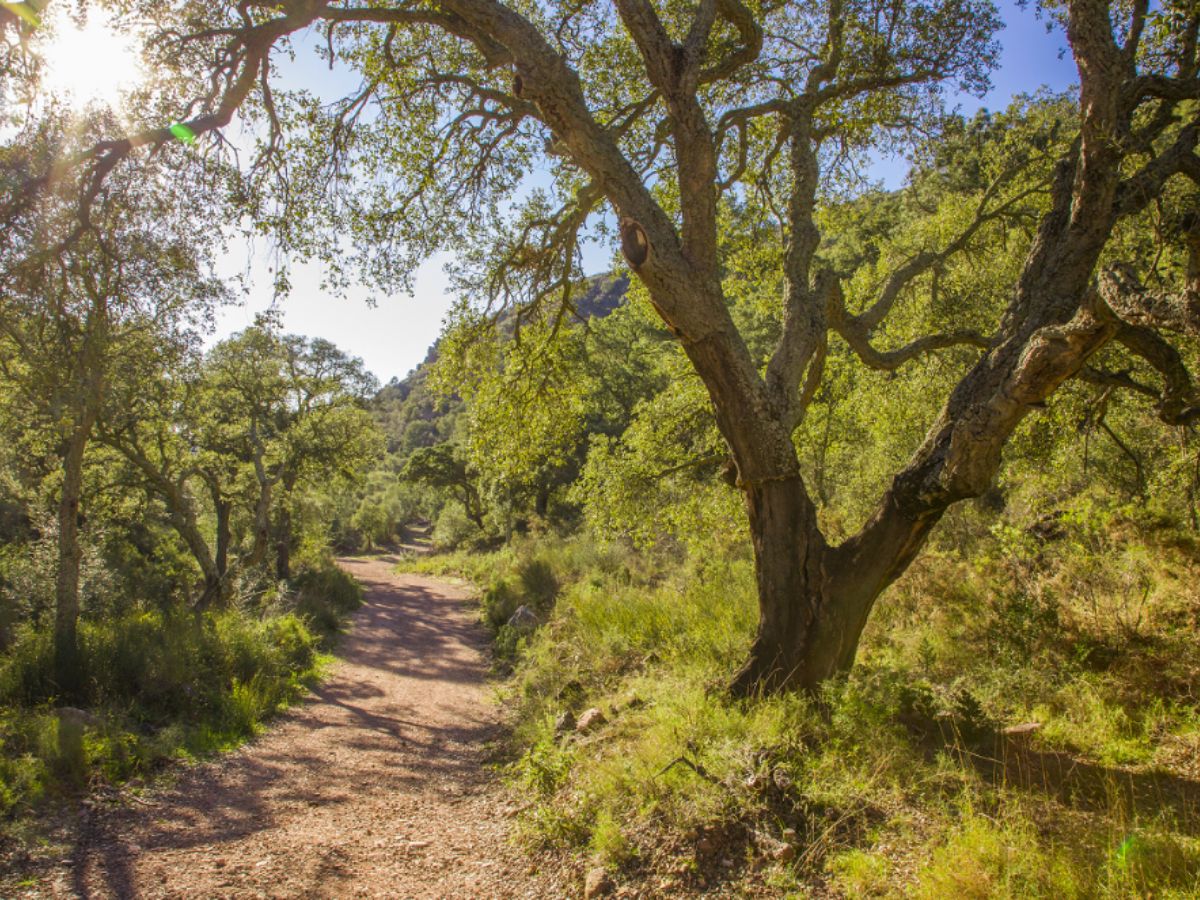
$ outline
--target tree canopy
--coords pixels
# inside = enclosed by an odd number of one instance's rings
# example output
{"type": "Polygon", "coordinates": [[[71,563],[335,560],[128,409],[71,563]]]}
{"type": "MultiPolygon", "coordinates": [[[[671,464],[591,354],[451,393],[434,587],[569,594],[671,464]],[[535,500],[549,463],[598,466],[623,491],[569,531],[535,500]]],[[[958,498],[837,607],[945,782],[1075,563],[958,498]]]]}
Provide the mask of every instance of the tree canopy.
{"type": "MultiPolygon", "coordinates": [[[[756,557],[761,614],[758,636],[734,688],[815,687],[850,665],[873,601],[909,564],[952,504],[989,491],[1006,445],[1020,424],[1068,379],[1082,377],[1149,396],[1167,424],[1195,422],[1200,405],[1175,332],[1196,333],[1195,183],[1200,179],[1196,11],[1190,4],[1075,0],[1040,7],[1063,26],[1081,83],[1071,103],[968,127],[943,114],[946,89],[982,90],[996,55],[997,10],[986,0],[749,5],[738,0],[509,5],[498,0],[443,0],[438,4],[312,0],[197,4],[126,1],[111,4],[125,19],[145,25],[156,72],[132,127],[109,124],[104,140],[82,137],[49,166],[35,166],[12,179],[0,215],[15,223],[65,179],[78,185],[77,215],[84,224],[106,177],[182,140],[197,140],[187,162],[222,175],[226,200],[293,253],[326,259],[337,283],[355,275],[383,287],[400,283],[434,249],[455,249],[459,282],[484,308],[513,307],[554,335],[578,295],[580,243],[594,238],[613,242],[704,386],[729,457],[727,479],[741,491],[756,557]],[[864,522],[834,543],[822,529],[793,438],[830,377],[834,353],[868,370],[891,372],[937,353],[961,361],[920,444],[894,468],[864,522]],[[902,201],[880,201],[876,227],[851,228],[839,196],[852,186],[855,162],[930,134],[945,135],[902,201]],[[324,35],[327,59],[362,75],[361,89],[332,104],[276,85],[274,60],[312,27],[324,35]],[[972,302],[957,265],[1005,226],[1027,235],[991,305],[972,302]],[[774,340],[762,343],[733,315],[746,271],[770,271],[774,340]],[[1090,363],[1113,342],[1156,372],[1153,383],[1090,363]],[[243,159],[222,132],[237,114],[253,126],[255,147],[243,159]],[[1158,216],[1154,254],[1135,253],[1148,216],[1158,216]],[[956,149],[987,145],[962,167],[956,149]],[[548,183],[532,188],[526,176],[541,167],[548,183]],[[901,233],[890,226],[897,215],[918,225],[901,233]]],[[[22,77],[11,51],[7,78],[22,77]]],[[[8,33],[28,27],[9,18],[8,33]]]]}

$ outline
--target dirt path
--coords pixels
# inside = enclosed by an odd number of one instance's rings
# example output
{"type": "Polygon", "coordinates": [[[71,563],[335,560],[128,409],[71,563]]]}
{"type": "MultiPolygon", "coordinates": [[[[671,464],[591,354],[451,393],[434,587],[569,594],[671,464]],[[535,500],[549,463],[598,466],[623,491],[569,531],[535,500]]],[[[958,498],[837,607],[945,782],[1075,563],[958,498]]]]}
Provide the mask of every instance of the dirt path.
{"type": "Polygon", "coordinates": [[[488,743],[497,733],[497,713],[488,695],[483,639],[460,589],[426,577],[394,575],[389,557],[342,563],[367,589],[367,601],[339,649],[340,663],[309,701],[286,714],[265,735],[240,750],[185,773],[173,787],[142,804],[88,813],[73,860],[47,886],[52,896],[155,898],[162,897],[560,897],[568,893],[535,876],[529,862],[508,843],[509,809],[485,763],[488,743]]]}

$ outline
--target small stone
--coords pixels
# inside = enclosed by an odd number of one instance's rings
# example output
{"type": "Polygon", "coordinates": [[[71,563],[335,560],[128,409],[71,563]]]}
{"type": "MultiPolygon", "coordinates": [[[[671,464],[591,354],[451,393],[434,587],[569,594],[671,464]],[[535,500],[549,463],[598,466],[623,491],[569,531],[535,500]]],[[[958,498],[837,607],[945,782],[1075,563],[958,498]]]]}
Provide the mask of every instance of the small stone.
{"type": "Polygon", "coordinates": [[[540,623],[539,617],[528,605],[520,605],[509,619],[507,623],[508,626],[518,632],[527,633],[536,629],[540,623]]]}
{"type": "Polygon", "coordinates": [[[573,730],[576,726],[576,720],[573,714],[568,710],[560,714],[557,718],[555,724],[555,734],[561,734],[573,730]]]}
{"type": "Polygon", "coordinates": [[[585,879],[584,896],[587,900],[608,895],[614,889],[615,885],[609,873],[604,868],[594,868],[588,872],[585,879]]]}
{"type": "Polygon", "coordinates": [[[772,852],[772,857],[776,860],[782,862],[788,862],[796,857],[796,847],[790,843],[782,843],[772,852]]]}
{"type": "Polygon", "coordinates": [[[575,726],[576,733],[586,733],[605,724],[607,720],[599,708],[593,707],[585,711],[579,718],[575,726]]]}

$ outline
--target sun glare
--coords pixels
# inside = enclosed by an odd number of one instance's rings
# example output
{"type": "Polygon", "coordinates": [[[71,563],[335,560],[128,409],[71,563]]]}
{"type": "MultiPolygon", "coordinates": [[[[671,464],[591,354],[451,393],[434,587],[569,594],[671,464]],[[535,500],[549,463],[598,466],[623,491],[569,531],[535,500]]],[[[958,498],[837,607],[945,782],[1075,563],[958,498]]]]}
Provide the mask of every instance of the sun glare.
{"type": "Polygon", "coordinates": [[[45,90],[80,110],[97,103],[113,109],[118,108],[124,95],[143,78],[143,66],[136,36],[116,28],[108,12],[99,6],[90,7],[86,21],[80,23],[55,4],[59,11],[43,20],[43,44],[41,50],[45,64],[42,83],[45,90]]]}

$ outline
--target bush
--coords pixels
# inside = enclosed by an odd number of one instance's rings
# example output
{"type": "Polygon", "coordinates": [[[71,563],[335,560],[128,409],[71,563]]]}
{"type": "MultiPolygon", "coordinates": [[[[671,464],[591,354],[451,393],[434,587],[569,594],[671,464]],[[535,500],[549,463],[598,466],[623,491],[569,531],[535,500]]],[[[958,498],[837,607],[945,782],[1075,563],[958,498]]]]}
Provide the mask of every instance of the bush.
{"type": "Polygon", "coordinates": [[[516,567],[516,575],[519,580],[522,594],[532,606],[543,611],[547,610],[558,595],[560,588],[559,580],[550,562],[542,558],[527,558],[519,561],[516,567]]]}
{"type": "Polygon", "coordinates": [[[1171,778],[1194,779],[1200,720],[1195,701],[1200,645],[1195,639],[1195,542],[1110,521],[1078,528],[1064,515],[1064,535],[1051,543],[1032,539],[1017,525],[988,529],[962,515],[881,601],[852,675],[825,695],[821,710],[797,696],[733,703],[720,690],[744,654],[756,623],[755,579],[748,553],[644,556],[588,539],[519,541],[495,553],[446,555],[417,562],[426,571],[455,572],[480,584],[482,617],[493,628],[495,655],[515,671],[506,689],[515,714],[513,781],[536,801],[518,820],[528,843],[570,849],[609,864],[670,871],[676,893],[705,893],[718,881],[745,879],[758,891],[883,896],[1073,897],[1194,896],[1200,884],[1200,825],[1194,805],[1171,800],[1171,778]],[[1005,757],[1003,726],[1032,720],[1042,726],[1028,742],[1029,759],[1005,757]],[[557,726],[562,716],[598,706],[607,722],[584,737],[557,726]],[[504,623],[521,603],[537,608],[546,625],[520,636],[504,623]],[[1120,785],[1145,779],[1132,807],[1120,785]],[[773,855],[784,839],[792,843],[794,858],[773,855]],[[1166,782],[1155,788],[1152,765],[1165,769],[1166,782]]]}
{"type": "Polygon", "coordinates": [[[481,532],[477,525],[469,519],[461,505],[456,502],[449,502],[443,508],[436,520],[431,537],[433,545],[438,550],[454,550],[481,536],[481,532]]]}
{"type": "MultiPolygon", "coordinates": [[[[0,814],[12,814],[30,808],[44,796],[79,790],[96,781],[116,781],[153,770],[165,760],[231,746],[254,732],[262,720],[302,695],[319,667],[318,640],[303,619],[292,612],[257,617],[237,608],[198,616],[186,610],[138,610],[99,621],[83,620],[80,631],[83,695],[73,701],[87,708],[53,708],[57,701],[52,679],[53,649],[49,634],[26,629],[0,663],[0,706],[7,710],[0,718],[0,814]]],[[[343,590],[331,592],[331,604],[342,607],[352,602],[349,592],[343,590]]]]}
{"type": "Polygon", "coordinates": [[[338,632],[345,617],[361,606],[364,599],[363,589],[352,577],[331,562],[320,566],[303,570],[292,579],[291,587],[294,594],[293,608],[322,638],[328,644],[338,632]]]}
{"type": "Polygon", "coordinates": [[[483,621],[495,632],[504,626],[522,603],[522,595],[510,585],[508,581],[502,579],[496,582],[485,590],[481,601],[483,621]]]}

